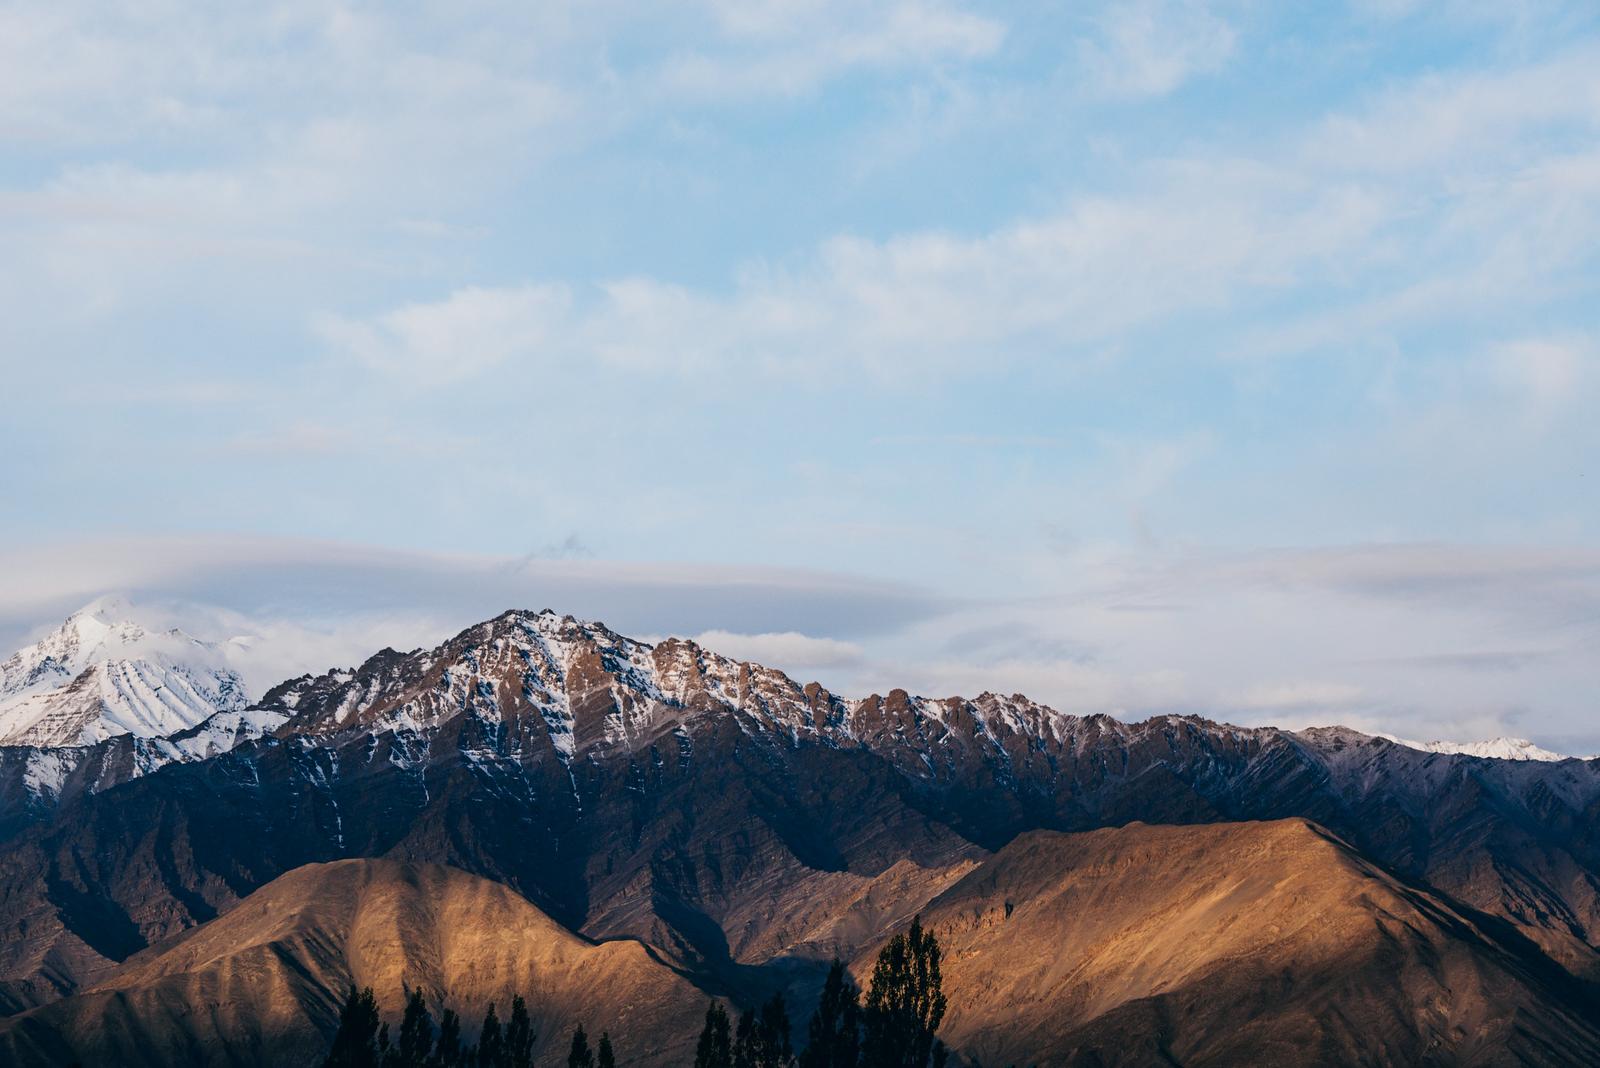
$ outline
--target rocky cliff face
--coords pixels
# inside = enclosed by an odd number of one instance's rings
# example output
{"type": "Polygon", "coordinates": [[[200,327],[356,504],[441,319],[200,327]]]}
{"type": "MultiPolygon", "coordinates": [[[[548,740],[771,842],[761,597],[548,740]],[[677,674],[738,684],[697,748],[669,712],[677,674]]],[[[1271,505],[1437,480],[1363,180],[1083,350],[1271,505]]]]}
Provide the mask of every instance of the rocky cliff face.
{"type": "MultiPolygon", "coordinates": [[[[1384,869],[1536,946],[1580,981],[1600,977],[1600,763],[1505,761],[1422,751],[1337,728],[1290,733],[1173,716],[1138,723],[1065,715],[1018,696],[922,698],[899,691],[852,700],[675,639],[651,646],[554,613],[507,612],[429,651],[379,653],[357,668],[292,680],[273,689],[244,715],[269,733],[234,732],[206,758],[168,763],[136,778],[140,747],[98,750],[68,773],[50,804],[14,784],[0,787],[12,830],[0,863],[0,898],[15,936],[0,944],[0,992],[13,1006],[39,1003],[99,980],[143,947],[209,921],[269,881],[305,864],[368,856],[447,864],[510,886],[566,928],[593,938],[638,937],[708,990],[752,995],[808,980],[831,954],[849,957],[1025,831],[1079,831],[1128,823],[1205,824],[1295,817],[1318,821],[1384,869]]],[[[0,750],[25,769],[54,751],[0,750]]]]}

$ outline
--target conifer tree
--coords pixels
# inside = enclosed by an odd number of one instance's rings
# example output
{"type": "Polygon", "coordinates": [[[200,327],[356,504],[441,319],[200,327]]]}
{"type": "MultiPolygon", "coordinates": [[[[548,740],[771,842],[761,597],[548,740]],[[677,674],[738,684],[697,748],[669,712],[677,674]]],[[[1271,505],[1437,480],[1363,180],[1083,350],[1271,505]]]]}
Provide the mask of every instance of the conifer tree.
{"type": "Polygon", "coordinates": [[[794,1060],[787,1012],[780,992],[758,1010],[749,1010],[741,1016],[734,1045],[733,1068],[787,1068],[794,1060]]]}
{"type": "Polygon", "coordinates": [[[433,1026],[431,1017],[420,989],[413,989],[408,996],[401,1024],[398,1042],[385,1059],[385,1068],[427,1068],[433,1047],[433,1026]]]}
{"type": "Polygon", "coordinates": [[[818,1007],[810,1020],[806,1048],[799,1061],[800,1068],[856,1068],[860,1059],[860,1025],[859,992],[847,973],[842,962],[836,958],[832,963],[820,997],[818,1007]]]}
{"type": "Polygon", "coordinates": [[[773,998],[762,1007],[758,1032],[760,1043],[758,1051],[758,1068],[789,1068],[794,1059],[789,1018],[781,992],[774,994],[773,998]]]}
{"type": "Polygon", "coordinates": [[[732,1068],[733,1062],[729,1017],[723,1005],[713,1000],[708,1007],[705,1018],[705,1023],[697,1044],[694,1068],[732,1068]]]}
{"type": "Polygon", "coordinates": [[[946,1010],[946,999],[941,989],[940,952],[936,938],[922,927],[917,916],[908,932],[894,936],[882,950],[876,963],[864,1009],[863,1068],[926,1068],[931,1058],[940,1066],[948,1055],[934,1037],[946,1010]]]}
{"type": "Polygon", "coordinates": [[[756,1034],[757,1024],[755,1011],[747,1009],[741,1016],[736,1030],[733,1048],[733,1068],[756,1068],[756,1034]]]}
{"type": "Polygon", "coordinates": [[[597,1053],[596,1068],[616,1068],[616,1062],[614,1052],[608,1032],[603,1031],[598,1046],[597,1053]]]}
{"type": "Polygon", "coordinates": [[[324,1068],[379,1068],[381,1055],[378,1040],[380,1036],[384,1039],[383,1046],[387,1046],[386,1024],[380,1033],[379,1014],[372,988],[368,987],[358,991],[353,985],[341,1010],[338,1028],[327,1058],[324,1062],[324,1068]]]}
{"type": "Polygon", "coordinates": [[[518,994],[513,996],[510,1020],[505,1032],[505,1062],[508,1068],[532,1068],[533,1058],[532,1051],[537,1035],[533,1032],[525,998],[518,994]]]}
{"type": "Polygon", "coordinates": [[[477,1048],[477,1062],[480,1068],[503,1068],[503,1059],[505,1054],[504,1039],[500,1022],[497,1016],[495,1003],[490,1002],[481,1031],[477,1048]]]}
{"type": "Polygon", "coordinates": [[[458,1014],[449,1007],[442,1010],[436,1049],[430,1064],[437,1068],[459,1068],[467,1062],[461,1042],[460,1020],[458,1014]]]}
{"type": "Polygon", "coordinates": [[[590,1048],[584,1028],[580,1024],[574,1032],[567,1062],[569,1068],[595,1068],[593,1053],[590,1048]]]}

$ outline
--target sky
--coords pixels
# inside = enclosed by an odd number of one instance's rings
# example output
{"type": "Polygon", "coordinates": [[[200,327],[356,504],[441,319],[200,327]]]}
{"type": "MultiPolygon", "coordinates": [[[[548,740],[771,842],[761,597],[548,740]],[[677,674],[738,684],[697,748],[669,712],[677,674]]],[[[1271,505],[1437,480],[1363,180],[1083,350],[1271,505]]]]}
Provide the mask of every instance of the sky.
{"type": "Polygon", "coordinates": [[[1425,739],[1519,735],[1568,752],[1600,752],[1600,426],[1600,11],[1591,2],[1144,0],[1115,4],[754,0],[203,5],[11,0],[0,11],[0,632],[11,647],[100,593],[206,609],[211,626],[275,635],[283,674],[354,662],[380,645],[428,644],[507,607],[553,607],[646,636],[683,633],[848,693],[1021,691],[1072,713],[1196,713],[1240,723],[1338,723],[1425,739]]]}

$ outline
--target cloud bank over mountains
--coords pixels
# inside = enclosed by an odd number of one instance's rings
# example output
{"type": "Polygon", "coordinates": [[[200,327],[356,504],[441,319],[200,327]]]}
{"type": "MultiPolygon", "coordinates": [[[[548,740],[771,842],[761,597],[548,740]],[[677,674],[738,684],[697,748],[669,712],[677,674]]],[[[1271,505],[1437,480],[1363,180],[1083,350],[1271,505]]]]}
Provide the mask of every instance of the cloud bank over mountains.
{"type": "Polygon", "coordinates": [[[1411,737],[1528,735],[1552,748],[1592,751],[1600,510],[1591,469],[1600,441],[1600,19],[1592,5],[1356,2],[1303,9],[1192,0],[1058,7],[931,0],[518,6],[490,0],[439,10],[273,2],[230,13],[28,1],[0,14],[0,372],[12,401],[0,423],[0,632],[11,646],[107,590],[234,614],[248,628],[281,627],[284,671],[352,661],[382,644],[419,645],[511,605],[569,610],[635,633],[700,635],[851,692],[911,683],[929,692],[1017,688],[1073,711],[1193,711],[1259,721],[1345,722],[1411,737]]]}
{"type": "Polygon", "coordinates": [[[13,647],[78,606],[88,582],[131,592],[141,615],[212,638],[249,637],[252,655],[240,663],[253,693],[293,675],[356,664],[381,647],[425,647],[508,607],[553,607],[643,638],[686,636],[726,655],[766,664],[850,696],[908,686],[928,697],[1020,692],[1074,714],[1106,712],[1128,720],[1179,711],[1251,725],[1341,724],[1408,737],[1470,739],[1527,735],[1548,748],[1585,753],[1600,749],[1587,697],[1600,621],[1600,552],[1516,549],[1470,550],[1444,545],[1374,546],[1153,560],[1084,560],[1070,591],[1035,598],[950,598],[922,589],[846,575],[783,569],[616,563],[592,560],[447,557],[343,545],[246,539],[189,539],[86,546],[0,557],[8,572],[32,577],[0,599],[0,636],[13,647]]]}

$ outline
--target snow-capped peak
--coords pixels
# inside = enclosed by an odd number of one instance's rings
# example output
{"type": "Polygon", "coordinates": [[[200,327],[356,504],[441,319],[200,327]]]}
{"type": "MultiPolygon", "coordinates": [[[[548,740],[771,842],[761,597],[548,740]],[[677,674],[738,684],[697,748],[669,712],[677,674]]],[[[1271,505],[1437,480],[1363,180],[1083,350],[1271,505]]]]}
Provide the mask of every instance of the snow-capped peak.
{"type": "Polygon", "coordinates": [[[1525,760],[1553,762],[1568,759],[1565,755],[1541,748],[1528,739],[1504,737],[1472,742],[1459,742],[1442,740],[1424,741],[1408,740],[1384,733],[1380,736],[1403,746],[1425,752],[1464,755],[1496,759],[1525,760]]]}
{"type": "Polygon", "coordinates": [[[244,708],[249,702],[244,685],[230,663],[235,643],[205,641],[176,629],[162,629],[140,621],[133,606],[119,596],[97,599],[68,617],[57,629],[0,663],[0,744],[67,745],[86,744],[122,734],[157,738],[190,728],[219,711],[244,708]]]}
{"type": "Polygon", "coordinates": [[[130,621],[135,613],[132,605],[124,596],[109,594],[94,599],[68,617],[68,623],[80,619],[91,619],[107,624],[115,624],[130,621]]]}

